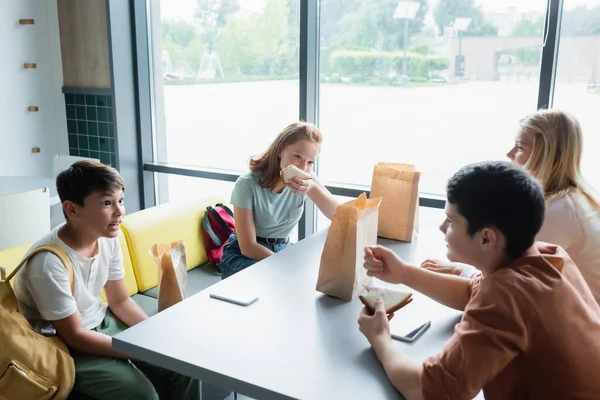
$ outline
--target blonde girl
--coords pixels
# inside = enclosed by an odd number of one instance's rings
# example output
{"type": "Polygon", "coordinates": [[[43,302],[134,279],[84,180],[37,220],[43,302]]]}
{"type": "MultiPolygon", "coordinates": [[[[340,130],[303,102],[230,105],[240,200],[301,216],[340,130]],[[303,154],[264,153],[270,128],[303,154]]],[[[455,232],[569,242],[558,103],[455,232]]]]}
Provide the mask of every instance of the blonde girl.
{"type": "MultiPolygon", "coordinates": [[[[596,299],[600,304],[600,203],[593,190],[585,181],[581,173],[581,161],[583,149],[583,136],[579,122],[572,114],[556,109],[538,111],[521,120],[520,129],[512,149],[507,153],[507,157],[517,164],[522,166],[542,184],[546,203],[545,217],[543,225],[535,240],[559,245],[565,249],[578,267],[596,299]]],[[[426,260],[421,266],[438,271],[458,273],[464,276],[470,276],[473,271],[465,267],[436,260],[426,260]]]]}

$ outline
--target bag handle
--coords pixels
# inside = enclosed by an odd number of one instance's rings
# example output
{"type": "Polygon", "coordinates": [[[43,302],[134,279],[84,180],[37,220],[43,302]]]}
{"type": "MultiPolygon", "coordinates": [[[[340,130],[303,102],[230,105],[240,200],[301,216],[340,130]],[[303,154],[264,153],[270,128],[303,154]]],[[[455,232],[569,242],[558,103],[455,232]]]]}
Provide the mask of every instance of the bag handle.
{"type": "Polygon", "coordinates": [[[205,214],[201,221],[201,226],[203,230],[210,238],[216,246],[221,247],[222,243],[220,239],[213,230],[209,220],[209,215],[207,214],[209,213],[205,214]]]}
{"type": "Polygon", "coordinates": [[[55,245],[43,245],[36,248],[23,258],[19,264],[7,278],[6,275],[6,270],[4,267],[0,267],[0,280],[3,282],[9,282],[16,274],[27,262],[30,258],[39,253],[46,251],[55,254],[60,260],[66,269],[69,276],[70,286],[72,295],[74,292],[74,270],[69,257],[65,250],[59,246],[55,245]]]}
{"type": "Polygon", "coordinates": [[[234,217],[233,213],[230,208],[226,206],[222,203],[218,203],[215,205],[219,206],[225,210],[232,218],[234,217]]]}

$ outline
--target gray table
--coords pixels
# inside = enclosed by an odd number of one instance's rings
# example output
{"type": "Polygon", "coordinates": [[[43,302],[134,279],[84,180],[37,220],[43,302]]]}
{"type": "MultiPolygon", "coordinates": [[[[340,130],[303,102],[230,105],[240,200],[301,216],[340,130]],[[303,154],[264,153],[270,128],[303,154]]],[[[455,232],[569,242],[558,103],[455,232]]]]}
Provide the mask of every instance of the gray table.
{"type": "MultiPolygon", "coordinates": [[[[116,336],[113,340],[113,349],[131,356],[236,392],[260,399],[387,399],[402,398],[389,382],[367,341],[358,330],[357,319],[362,306],[358,299],[346,302],[323,295],[315,290],[320,257],[327,232],[320,232],[208,289],[116,336]],[[242,307],[209,298],[210,289],[224,286],[249,288],[259,294],[259,301],[247,307],[242,307]]],[[[395,342],[400,349],[421,361],[439,351],[452,334],[454,326],[460,318],[460,313],[442,306],[415,292],[413,303],[397,313],[396,318],[420,318],[426,314],[432,321],[431,328],[413,344],[395,342]]],[[[429,256],[444,257],[446,250],[442,235],[433,224],[423,224],[422,234],[411,244],[381,239],[380,243],[389,246],[406,259],[417,263],[429,256]]],[[[422,209],[424,216],[440,223],[442,212],[422,209]]]]}
{"type": "Polygon", "coordinates": [[[60,202],[56,187],[55,180],[50,178],[40,177],[24,177],[0,176],[0,195],[13,194],[25,192],[46,187],[50,189],[50,206],[51,206],[60,202]]]}

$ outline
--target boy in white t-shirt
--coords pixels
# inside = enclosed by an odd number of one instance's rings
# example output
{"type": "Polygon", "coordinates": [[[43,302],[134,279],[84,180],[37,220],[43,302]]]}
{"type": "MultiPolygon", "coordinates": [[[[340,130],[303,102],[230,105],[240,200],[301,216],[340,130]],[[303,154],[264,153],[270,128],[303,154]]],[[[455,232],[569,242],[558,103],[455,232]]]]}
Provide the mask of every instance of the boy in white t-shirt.
{"type": "Polygon", "coordinates": [[[98,399],[132,398],[147,399],[200,399],[200,386],[198,381],[143,362],[132,360],[112,349],[112,336],[148,318],[144,312],[129,295],[124,280],[123,260],[118,237],[119,227],[125,213],[123,179],[115,169],[97,162],[79,161],[57,176],[56,183],[66,222],[36,242],[32,248],[45,244],[56,244],[65,249],[73,265],[75,276],[74,292],[71,293],[69,277],[64,266],[54,254],[45,252],[34,255],[15,277],[14,290],[22,314],[36,325],[42,325],[42,332],[55,329],[58,336],[68,345],[75,362],[76,376],[74,393],[98,399]],[[104,289],[108,304],[101,301],[99,293],[104,289]]]}

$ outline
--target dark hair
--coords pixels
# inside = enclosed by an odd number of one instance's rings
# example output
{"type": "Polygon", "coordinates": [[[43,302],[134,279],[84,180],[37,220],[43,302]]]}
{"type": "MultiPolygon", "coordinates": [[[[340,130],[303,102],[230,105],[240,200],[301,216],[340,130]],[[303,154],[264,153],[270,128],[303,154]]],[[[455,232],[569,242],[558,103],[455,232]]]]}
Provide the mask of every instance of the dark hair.
{"type": "Polygon", "coordinates": [[[76,162],[67,169],[61,172],[56,179],[56,186],[61,203],[68,201],[83,206],[85,198],[95,191],[125,190],[123,179],[117,170],[100,162],[83,160],[76,162]]]}
{"type": "Polygon", "coordinates": [[[506,242],[506,253],[512,260],[522,255],[533,243],[542,225],[544,217],[545,205],[542,187],[532,176],[516,165],[508,162],[500,161],[470,164],[462,168],[447,182],[447,196],[448,202],[456,206],[459,212],[467,221],[467,233],[472,236],[486,226],[494,226],[504,235],[506,242]]]}

